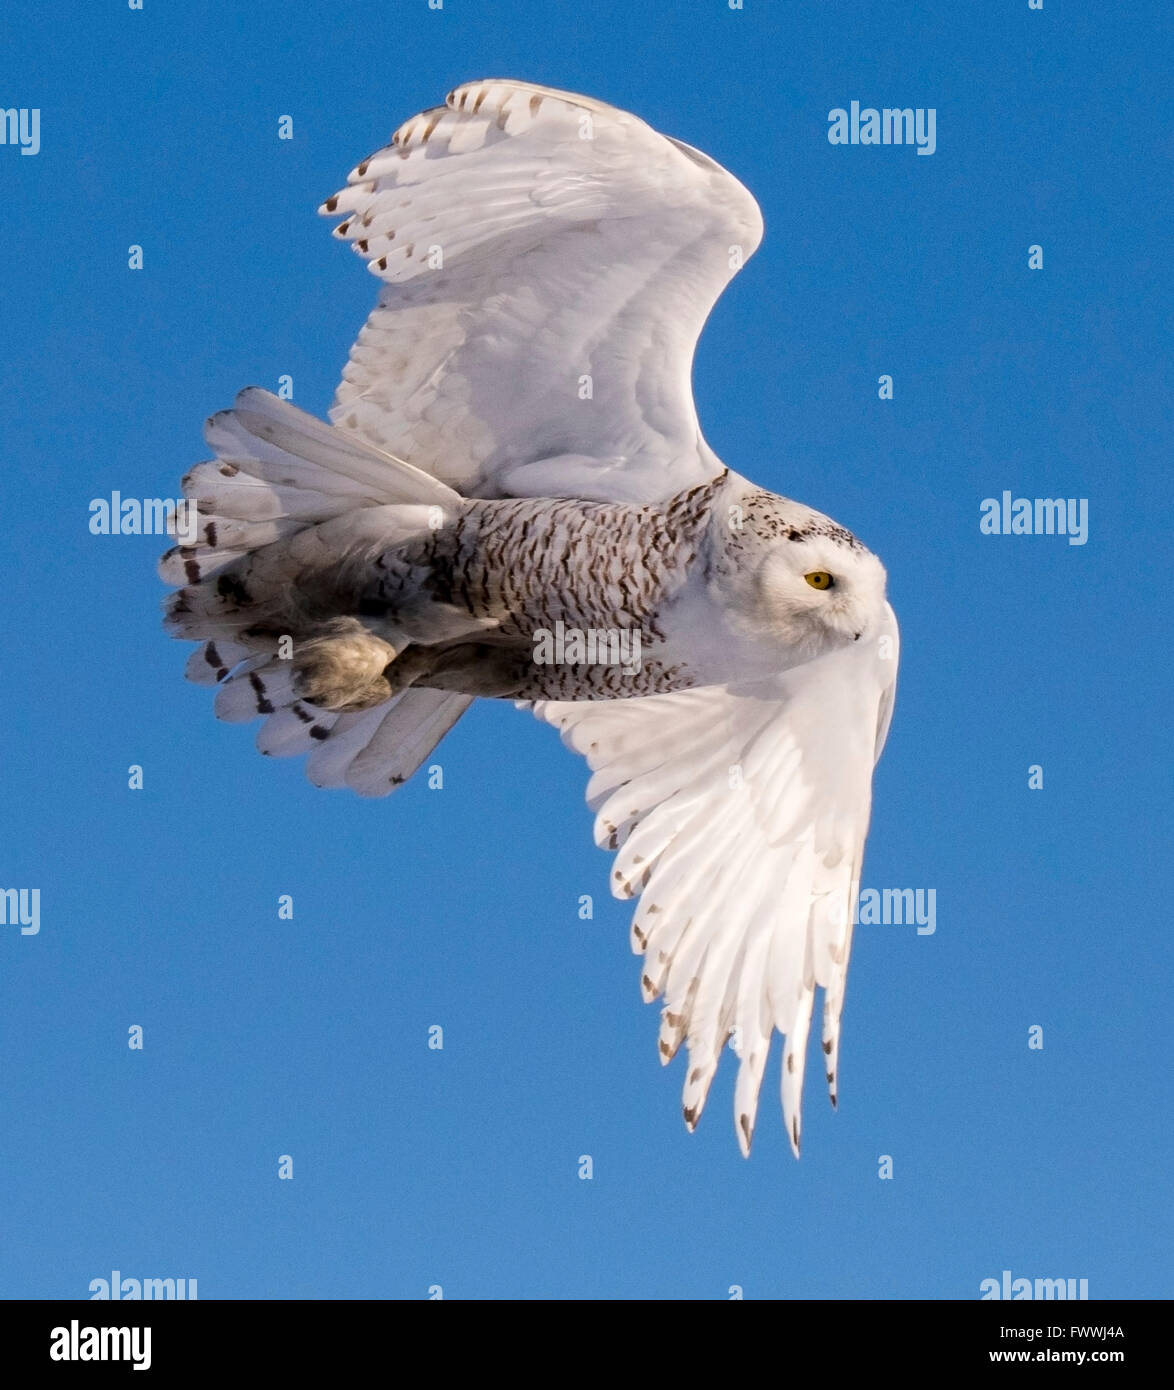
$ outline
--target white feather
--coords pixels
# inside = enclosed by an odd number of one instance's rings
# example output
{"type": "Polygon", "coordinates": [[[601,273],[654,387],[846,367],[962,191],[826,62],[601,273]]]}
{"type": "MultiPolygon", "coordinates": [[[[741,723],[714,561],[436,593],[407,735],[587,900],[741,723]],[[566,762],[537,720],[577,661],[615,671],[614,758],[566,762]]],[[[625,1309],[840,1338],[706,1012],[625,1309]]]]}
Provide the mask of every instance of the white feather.
{"type": "Polygon", "coordinates": [[[598,812],[597,841],[608,844],[616,816],[636,826],[618,855],[611,885],[618,897],[644,892],[633,920],[633,949],[644,953],[644,997],[665,996],[658,1050],[666,1063],[686,1036],[690,1050],[683,1099],[690,1127],[699,1117],[731,1026],[740,1062],[734,1097],[735,1128],[744,1154],[749,1152],[772,1030],[786,1035],[780,1097],[790,1142],[798,1154],[803,1075],[814,989],[823,985],[826,1003],[823,1040],[828,1072],[834,1077],[854,900],[869,812],[871,773],[895,680],[896,623],[889,608],[883,629],[858,643],[764,681],[617,701],[535,703],[533,713],[559,727],[566,744],[588,757],[598,812]],[[731,765],[741,770],[742,786],[726,776],[731,765]]]}
{"type": "Polygon", "coordinates": [[[695,343],[713,304],[734,273],[733,245],[748,259],[761,240],[761,214],[749,193],[721,167],[626,113],[590,98],[516,82],[491,80],[465,84],[449,94],[445,105],[401,125],[390,146],[357,165],[352,186],[322,205],[325,215],[345,214],[342,234],[386,284],[352,355],[330,416],[335,423],[443,478],[468,495],[574,495],[649,501],[714,476],[721,467],[700,438],[689,378],[695,343]],[[515,465],[535,458],[535,440],[558,438],[562,483],[553,487],[547,466],[529,475],[515,465]],[[584,374],[595,383],[592,408],[584,411],[577,389],[584,374]]]}

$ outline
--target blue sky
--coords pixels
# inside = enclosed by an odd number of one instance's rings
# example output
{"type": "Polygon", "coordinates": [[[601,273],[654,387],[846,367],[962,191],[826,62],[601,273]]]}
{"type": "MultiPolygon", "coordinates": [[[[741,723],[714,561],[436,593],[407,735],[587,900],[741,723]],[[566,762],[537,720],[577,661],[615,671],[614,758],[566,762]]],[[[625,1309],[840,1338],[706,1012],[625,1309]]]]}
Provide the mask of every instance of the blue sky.
{"type": "Polygon", "coordinates": [[[0,325],[5,692],[0,886],[41,889],[40,933],[0,926],[0,1296],[81,1297],[97,1277],[197,1277],[201,1297],[511,1297],[728,1298],[976,1298],[987,1276],[1087,1277],[1092,1298],[1170,1296],[1169,723],[1170,333],[1168,18],[1162,6],[889,4],[541,3],[163,5],[78,7],[51,0],[7,13],[0,105],[41,110],[40,153],[0,147],[4,312],[0,325]],[[751,1161],[734,1143],[728,1059],[697,1135],[680,1122],[681,1061],[662,1074],[622,906],[606,896],[607,857],[592,846],[583,768],[549,729],[504,705],[479,704],[442,746],[443,791],[417,781],[380,803],[313,790],[296,764],[262,760],[247,729],[216,723],[208,693],[181,680],[186,649],[161,633],[156,538],[89,535],[91,498],[168,496],[203,450],[201,422],[243,387],[293,375],[296,403],[322,415],[376,286],[313,210],[398,123],[464,80],[497,74],[593,94],[708,152],[740,176],[762,204],[767,237],[704,331],[694,383],[707,438],[732,467],[851,526],[885,561],[904,640],[896,719],[878,774],[864,885],[935,889],[938,927],[860,926],[848,982],[838,1115],[808,1086],[802,1161],[792,1160],[777,1109],[777,1044],[751,1161]],[[937,152],[828,144],[828,111],[851,102],[937,109],[937,152]],[[1089,540],[979,534],[980,501],[1002,494],[1088,499],[1089,540]]]}

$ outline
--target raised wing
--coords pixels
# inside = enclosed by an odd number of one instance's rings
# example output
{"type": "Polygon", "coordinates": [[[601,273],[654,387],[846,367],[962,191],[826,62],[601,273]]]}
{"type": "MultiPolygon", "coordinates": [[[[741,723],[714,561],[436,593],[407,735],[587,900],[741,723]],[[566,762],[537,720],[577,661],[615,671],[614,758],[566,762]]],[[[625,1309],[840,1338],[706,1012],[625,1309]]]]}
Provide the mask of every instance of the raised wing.
{"type": "Polygon", "coordinates": [[[826,1076],[834,1106],[841,1013],[863,851],[870,811],[872,769],[888,728],[897,670],[897,628],[890,608],[889,625],[880,635],[762,682],[618,701],[537,703],[533,711],[560,729],[567,745],[584,755],[592,772],[587,793],[598,845],[618,851],[611,882],[616,897],[641,897],[631,928],[632,950],[644,956],[642,988],[646,1002],[664,996],[658,1051],[666,1065],[685,1041],[690,1057],[682,1096],[686,1124],[695,1128],[726,1042],[740,1059],[734,1098],[736,1131],[743,1154],[749,1153],[773,1029],[786,1036],[781,1085],[783,1115],[797,1157],[805,1054],[816,985],[824,989],[822,1041],[826,1076]]]}
{"type": "Polygon", "coordinates": [[[384,283],[377,305],[352,350],[331,414],[333,422],[426,470],[470,496],[561,495],[607,500],[654,501],[714,476],[721,468],[700,434],[689,380],[696,341],[716,298],[761,239],[762,219],[754,199],[731,175],[701,153],[658,134],[636,117],[589,98],[503,79],[467,83],[395,131],[390,145],[362,161],[320,211],[343,218],[336,229],[384,283]]]}

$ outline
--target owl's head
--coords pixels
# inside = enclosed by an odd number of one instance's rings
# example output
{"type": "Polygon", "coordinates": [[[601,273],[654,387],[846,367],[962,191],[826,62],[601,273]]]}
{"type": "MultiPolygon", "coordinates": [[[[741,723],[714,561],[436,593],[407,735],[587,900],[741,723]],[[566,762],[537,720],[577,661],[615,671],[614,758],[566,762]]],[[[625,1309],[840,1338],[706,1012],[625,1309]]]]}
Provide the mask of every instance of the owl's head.
{"type": "Polygon", "coordinates": [[[755,578],[759,613],[772,635],[804,655],[813,656],[852,643],[873,631],[885,613],[886,573],[879,560],[854,535],[824,515],[789,500],[779,510],[780,519],[762,552],[755,578]]]}

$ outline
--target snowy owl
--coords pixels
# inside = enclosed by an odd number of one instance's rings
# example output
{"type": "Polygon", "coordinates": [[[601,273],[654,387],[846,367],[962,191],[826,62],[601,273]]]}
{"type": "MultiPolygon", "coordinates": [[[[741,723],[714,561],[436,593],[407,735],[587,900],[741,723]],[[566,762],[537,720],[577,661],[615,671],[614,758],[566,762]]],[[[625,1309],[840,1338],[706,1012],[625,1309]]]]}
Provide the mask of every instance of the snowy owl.
{"type": "Polygon", "coordinates": [[[801,1090],[816,986],[823,988],[822,1063],[834,1106],[843,995],[875,763],[892,717],[898,633],[879,560],[842,525],[727,470],[702,438],[690,388],[694,345],[716,298],[762,238],[761,212],[745,187],[704,154],[599,101],[513,80],[469,82],[402,126],[321,208],[381,283],[376,306],[352,349],[327,425],[263,390],[249,389],[205,426],[213,457],[184,478],[184,542],[163,556],[170,632],[201,643],[187,665],[192,680],[219,685],[215,713],[232,722],[265,716],[257,746],[269,755],[306,754],[310,781],[379,797],[406,781],[477,696],[515,700],[552,725],[587,762],[597,844],[615,852],[612,893],[640,900],[630,930],[645,1000],[663,999],[658,1053],[667,1064],[685,1043],[684,1121],[694,1129],[725,1046],[738,1057],[733,1113],[738,1144],[748,1154],[773,1030],[784,1035],[780,1097],[791,1146],[799,1154],[801,1090]]]}

